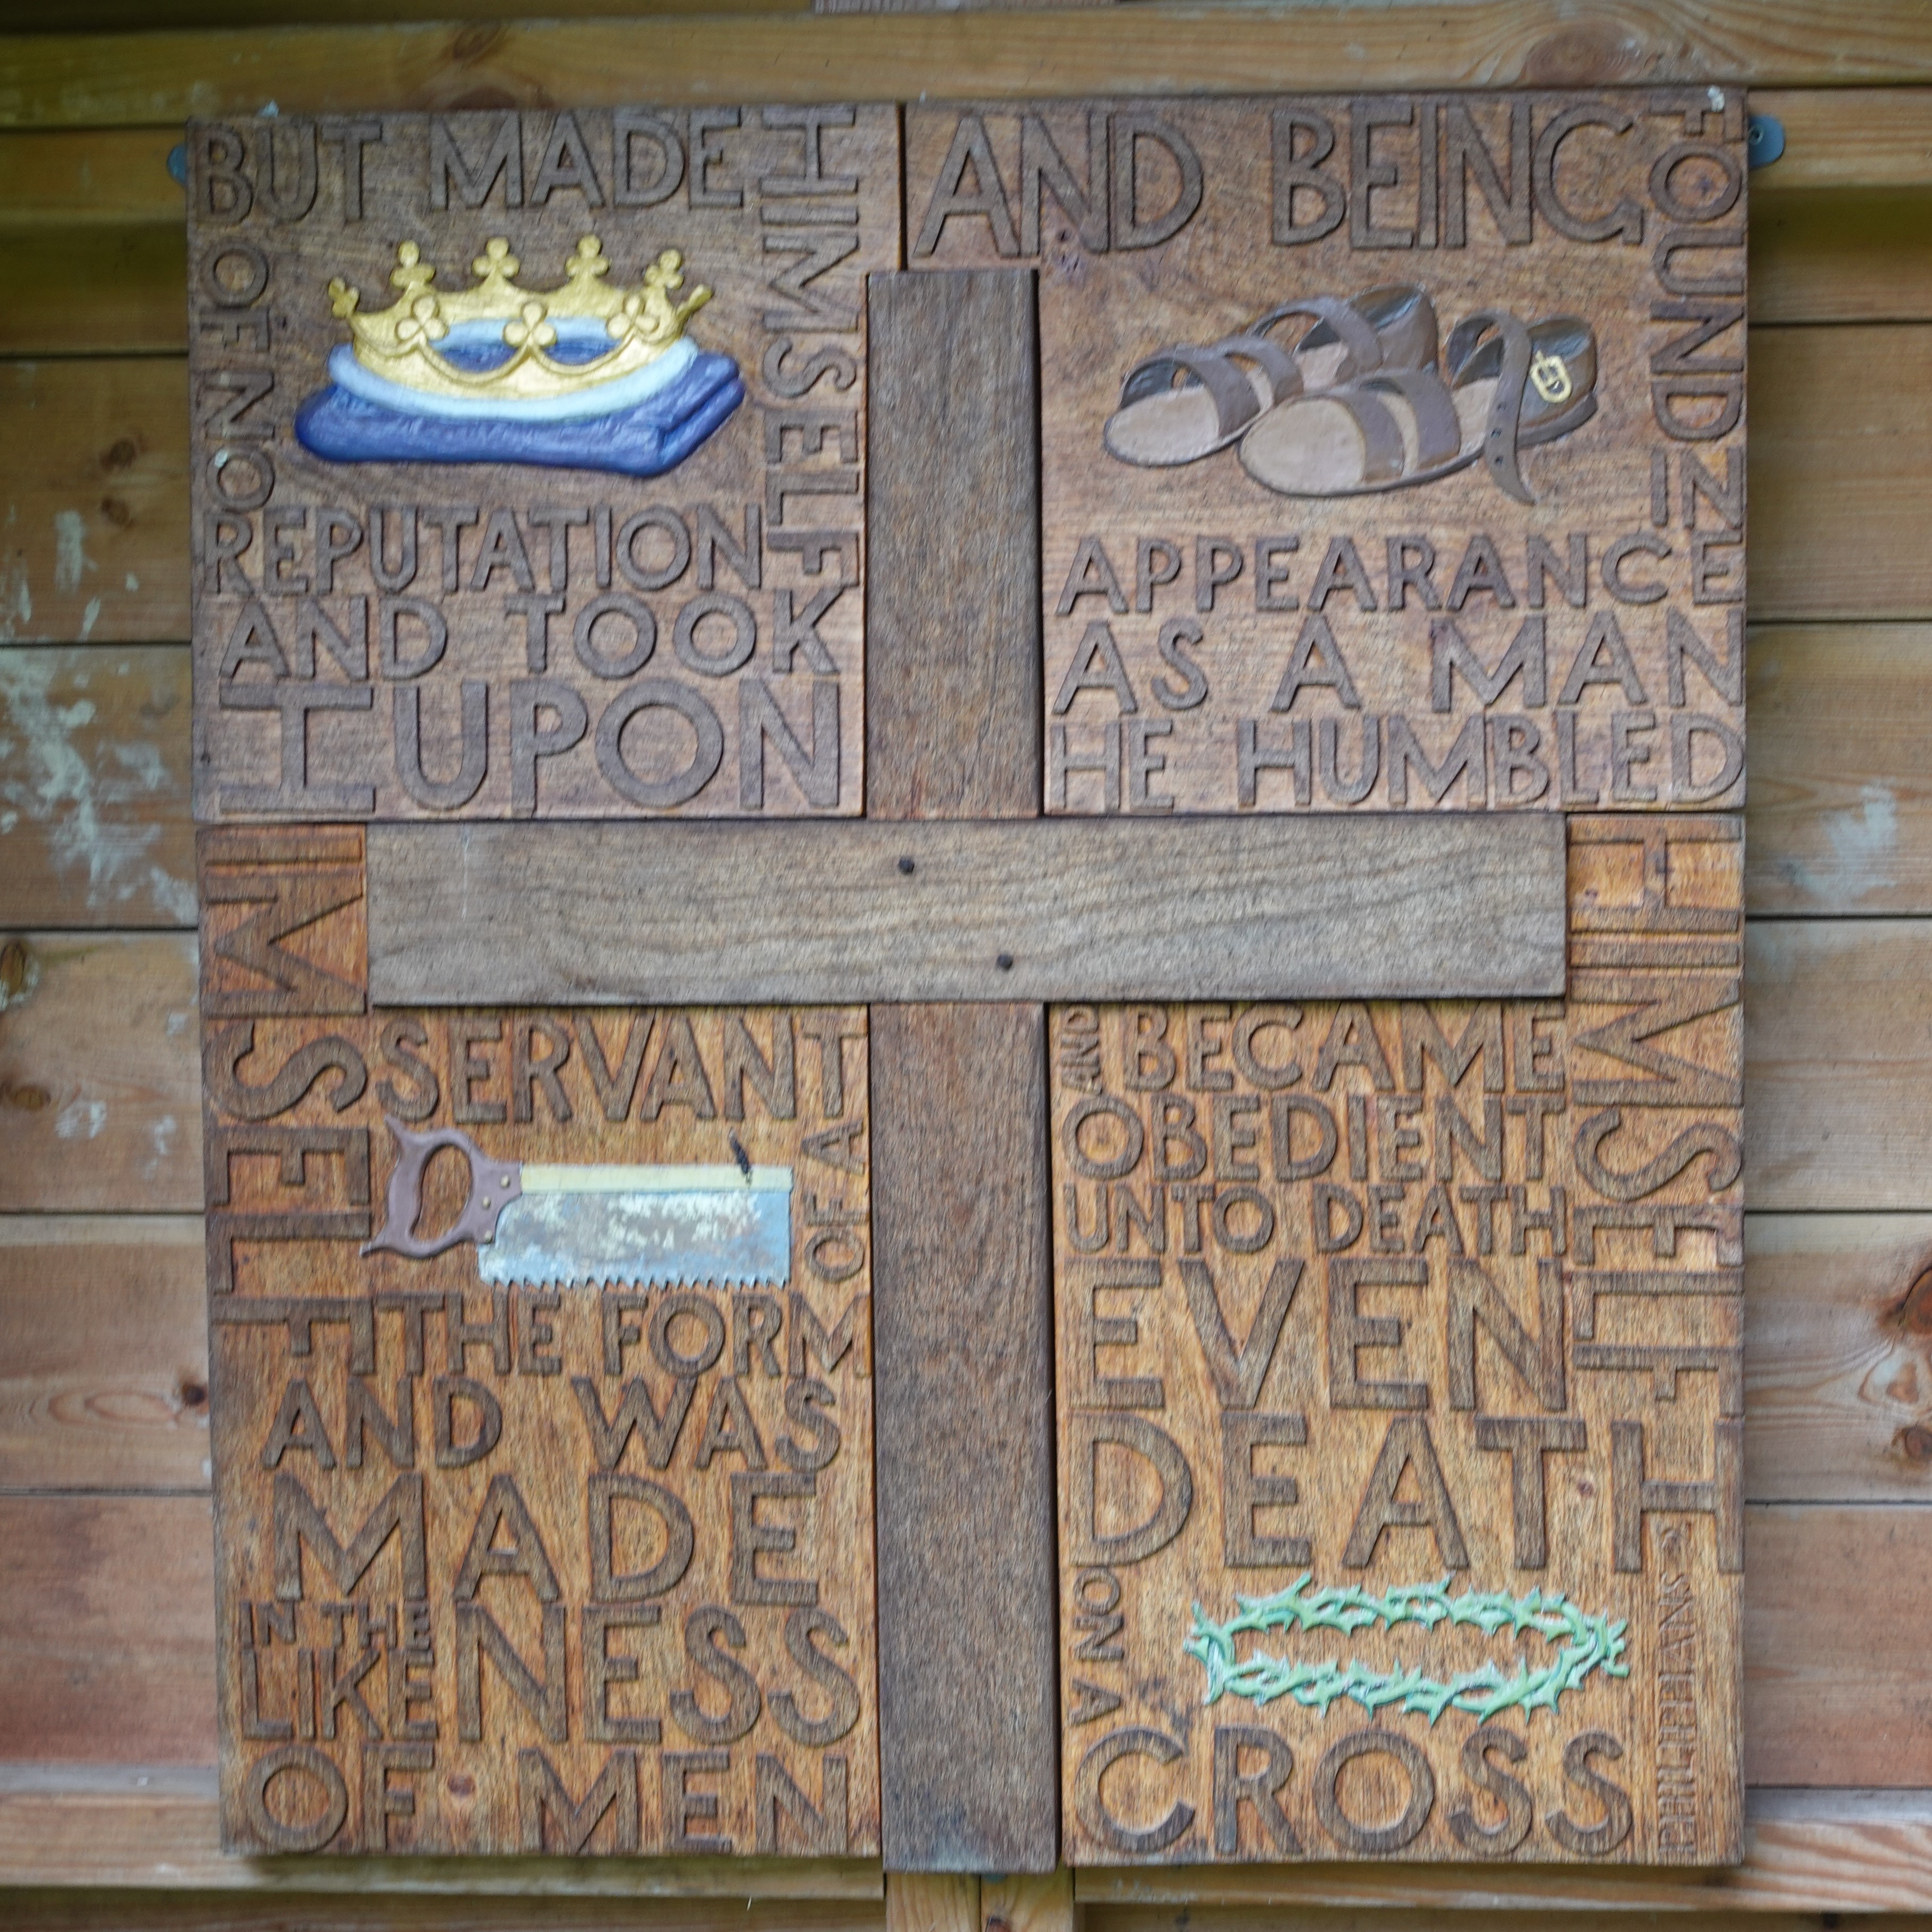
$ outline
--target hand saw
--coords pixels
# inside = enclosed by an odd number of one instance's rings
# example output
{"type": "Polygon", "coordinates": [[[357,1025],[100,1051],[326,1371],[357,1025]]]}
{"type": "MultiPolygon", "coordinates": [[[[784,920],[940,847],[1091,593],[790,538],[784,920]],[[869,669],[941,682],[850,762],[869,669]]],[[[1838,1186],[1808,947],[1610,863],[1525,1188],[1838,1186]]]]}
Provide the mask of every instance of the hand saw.
{"type": "Polygon", "coordinates": [[[413,1259],[426,1259],[467,1240],[476,1244],[482,1280],[502,1286],[784,1286],[789,1280],[790,1168],[728,1165],[638,1166],[523,1163],[490,1156],[462,1131],[446,1128],[416,1133],[385,1115],[398,1154],[388,1186],[385,1222],[361,1252],[390,1252],[413,1259]],[[446,1148],[460,1153],[470,1167],[469,1191],[460,1211],[441,1233],[418,1237],[424,1175],[432,1156],[446,1148]]]}

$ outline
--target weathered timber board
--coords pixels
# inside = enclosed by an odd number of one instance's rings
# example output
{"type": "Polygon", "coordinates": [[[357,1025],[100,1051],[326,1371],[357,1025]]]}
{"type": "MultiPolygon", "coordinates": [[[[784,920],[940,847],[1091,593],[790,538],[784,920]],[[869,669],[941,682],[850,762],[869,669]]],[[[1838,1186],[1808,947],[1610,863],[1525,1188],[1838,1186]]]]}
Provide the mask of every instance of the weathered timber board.
{"type": "Polygon", "coordinates": [[[191,926],[195,913],[189,790],[190,690],[188,656],[178,646],[114,646],[9,648],[0,654],[0,926],[191,926]]]}
{"type": "Polygon", "coordinates": [[[1499,1858],[1714,1865],[1742,1856],[1740,1588],[1744,1538],[1740,822],[1670,815],[1570,821],[1570,984],[1562,1002],[1058,1008],[1052,1034],[1065,1847],[1070,1862],[1499,1858]]]}
{"type": "Polygon", "coordinates": [[[364,999],[361,829],[238,826],[201,835],[203,1045],[224,1843],[244,1851],[630,1852],[867,1856],[878,1851],[866,1016],[862,1009],[582,1012],[371,1008],[364,999]],[[443,1162],[404,1136],[448,1131],[463,1159],[443,1162]],[[596,1165],[638,1169],[577,1192],[596,1165]]]}
{"type": "Polygon", "coordinates": [[[1741,93],[1702,89],[1617,94],[1126,101],[910,109],[906,119],[909,267],[1030,260],[1040,271],[1047,811],[1489,807],[1552,810],[1737,806],[1743,801],[1744,112],[1741,93]]]}
{"type": "MultiPolygon", "coordinates": [[[[883,1456],[878,1470],[881,1833],[892,1923],[942,1928],[983,1916],[979,1874],[1050,1872],[1058,1854],[1052,1322],[1044,1008],[1008,998],[993,1003],[882,1003],[874,1009],[876,1410],[880,1439],[924,1450],[883,1456]]],[[[874,394],[868,512],[876,573],[868,610],[868,812],[885,821],[979,820],[979,832],[1037,833],[1039,751],[1037,369],[1032,275],[1011,270],[874,278],[868,290],[874,394]]],[[[974,825],[881,825],[882,833],[974,834],[974,825]]]]}
{"type": "Polygon", "coordinates": [[[199,815],[203,818],[856,813],[862,800],[865,274],[897,265],[897,118],[890,108],[728,107],[197,124],[188,141],[199,815]]]}
{"type": "Polygon", "coordinates": [[[199,1218],[190,1216],[11,1215],[0,1218],[0,1490],[206,1490],[209,1479],[208,1400],[202,1234],[199,1218]]]}
{"type": "Polygon", "coordinates": [[[1414,823],[1378,815],[1355,820],[1210,819],[1128,826],[1076,820],[688,826],[374,827],[370,831],[371,987],[380,1001],[726,1000],[994,1000],[1172,996],[1204,983],[1246,997],[1556,992],[1562,986],[1562,836],[1558,824],[1459,815],[1414,823]]]}

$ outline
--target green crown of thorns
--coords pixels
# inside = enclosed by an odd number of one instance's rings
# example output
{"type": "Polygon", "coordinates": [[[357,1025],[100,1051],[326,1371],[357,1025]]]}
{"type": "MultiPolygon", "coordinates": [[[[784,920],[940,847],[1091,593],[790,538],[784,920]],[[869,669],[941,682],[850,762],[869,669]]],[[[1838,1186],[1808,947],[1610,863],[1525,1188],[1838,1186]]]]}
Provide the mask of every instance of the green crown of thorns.
{"type": "Polygon", "coordinates": [[[1626,1677],[1624,1622],[1584,1612],[1559,1594],[1536,1589],[1518,1598],[1502,1592],[1450,1594],[1448,1578],[1435,1584],[1394,1586],[1379,1596],[1352,1586],[1310,1589],[1310,1572],[1288,1588],[1265,1598],[1237,1598],[1238,1615],[1216,1624],[1194,1604],[1192,1629],[1182,1648],[1202,1662],[1208,1675],[1206,1705],[1230,1694],[1263,1706],[1284,1696],[1324,1714],[1337,1699],[1351,1699],[1370,1714],[1390,1706],[1426,1715],[1432,1726],[1451,1707],[1484,1720],[1510,1708],[1556,1710],[1564,1693],[1579,1688],[1594,1670],[1610,1677],[1626,1677]],[[1243,1634],[1330,1630],[1347,1635],[1378,1623],[1392,1629],[1402,1624],[1474,1626],[1486,1634],[1534,1633],[1557,1647],[1549,1663],[1536,1670],[1522,1662],[1508,1677],[1494,1662],[1441,1680],[1413,1669],[1378,1671],[1352,1658],[1348,1663],[1291,1661],[1258,1651],[1238,1662],[1234,1640],[1243,1634]]]}

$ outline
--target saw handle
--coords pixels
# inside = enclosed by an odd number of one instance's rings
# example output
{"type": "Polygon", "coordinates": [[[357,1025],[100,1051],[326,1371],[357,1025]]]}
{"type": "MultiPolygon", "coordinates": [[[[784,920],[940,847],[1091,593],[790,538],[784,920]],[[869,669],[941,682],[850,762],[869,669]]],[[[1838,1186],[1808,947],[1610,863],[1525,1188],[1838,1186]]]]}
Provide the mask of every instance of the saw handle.
{"type": "Polygon", "coordinates": [[[500,1214],[521,1193],[520,1164],[512,1161],[490,1160],[468,1136],[452,1127],[415,1132],[386,1114],[384,1119],[398,1146],[398,1158],[388,1182],[385,1220],[381,1228],[361,1251],[364,1256],[381,1250],[418,1260],[431,1258],[466,1240],[484,1245],[494,1241],[500,1214]],[[437,1152],[452,1148],[463,1155],[469,1166],[470,1184],[463,1208],[446,1228],[434,1236],[418,1238],[414,1230],[422,1210],[423,1179],[429,1162],[437,1152]]]}

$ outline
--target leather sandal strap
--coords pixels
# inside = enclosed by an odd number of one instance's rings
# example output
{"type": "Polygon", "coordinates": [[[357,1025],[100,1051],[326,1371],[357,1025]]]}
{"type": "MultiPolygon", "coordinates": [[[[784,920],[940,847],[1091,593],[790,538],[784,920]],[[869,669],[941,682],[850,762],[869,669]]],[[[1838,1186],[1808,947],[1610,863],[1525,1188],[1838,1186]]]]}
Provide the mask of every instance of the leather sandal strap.
{"type": "Polygon", "coordinates": [[[1135,365],[1123,382],[1120,407],[1160,394],[1172,388],[1176,372],[1184,370],[1195,377],[1214,400],[1220,437],[1229,440],[1260,412],[1261,405],[1251,382],[1240,370],[1216,350],[1181,346],[1161,349],[1135,365]]]}
{"type": "Polygon", "coordinates": [[[1349,379],[1379,369],[1383,359],[1381,340],[1374,328],[1348,299],[1316,295],[1284,304],[1266,313],[1250,326],[1246,333],[1254,335],[1266,334],[1278,322],[1292,316],[1306,316],[1318,323],[1326,323],[1348,352],[1342,375],[1349,379]]]}
{"type": "Polygon", "coordinates": [[[1258,334],[1244,333],[1226,338],[1214,346],[1215,353],[1239,360],[1245,359],[1258,366],[1268,377],[1274,401],[1278,403],[1302,392],[1304,385],[1300,370],[1294,354],[1271,338],[1258,334]]]}
{"type": "Polygon", "coordinates": [[[1348,410],[1362,437],[1364,447],[1364,484],[1381,484],[1399,481],[1406,472],[1405,444],[1399,422],[1384,403],[1364,385],[1348,384],[1321,392],[1310,400],[1337,402],[1348,410]]]}
{"type": "Polygon", "coordinates": [[[1447,349],[1451,382],[1455,382],[1493,332],[1501,344],[1501,365],[1484,440],[1483,458],[1492,480],[1510,496],[1527,505],[1536,501],[1521,476],[1518,458],[1523,395],[1529,372],[1532,348],[1528,332],[1517,317],[1503,311],[1484,311],[1465,319],[1451,332],[1447,349]]]}
{"type": "Polygon", "coordinates": [[[1433,370],[1384,369],[1362,380],[1360,387],[1385,389],[1401,394],[1414,416],[1418,434],[1417,470],[1424,472],[1453,461],[1462,452],[1461,424],[1447,388],[1433,370]]]}

